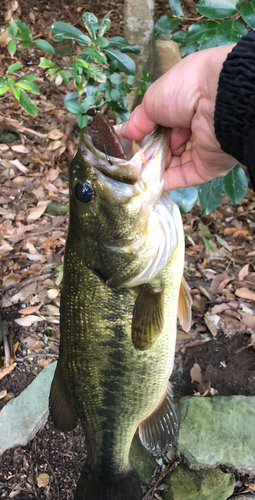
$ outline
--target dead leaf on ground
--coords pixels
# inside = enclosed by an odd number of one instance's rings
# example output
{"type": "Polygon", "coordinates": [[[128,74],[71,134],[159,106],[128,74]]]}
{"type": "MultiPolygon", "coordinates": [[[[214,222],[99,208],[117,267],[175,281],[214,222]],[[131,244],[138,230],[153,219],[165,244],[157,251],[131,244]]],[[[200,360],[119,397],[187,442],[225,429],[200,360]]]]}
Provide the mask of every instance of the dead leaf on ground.
{"type": "Polygon", "coordinates": [[[31,151],[24,146],[22,145],[13,145],[15,146],[11,146],[11,149],[16,152],[23,153],[28,153],[31,151]]]}
{"type": "Polygon", "coordinates": [[[44,213],[50,201],[47,201],[41,205],[37,205],[37,206],[30,209],[27,217],[27,221],[33,221],[39,219],[44,213]]]}
{"type": "Polygon", "coordinates": [[[217,326],[220,320],[220,316],[219,316],[216,314],[211,314],[208,312],[204,315],[204,319],[207,326],[209,330],[213,336],[214,337],[216,336],[218,331],[217,326]]]}
{"type": "Polygon", "coordinates": [[[236,295],[241,298],[250,300],[255,301],[255,292],[253,292],[247,288],[245,287],[243,287],[236,290],[235,291],[235,295],[236,295]]]}
{"type": "Polygon", "coordinates": [[[195,363],[191,369],[190,371],[191,383],[195,382],[202,383],[202,376],[201,369],[198,363],[195,363]]]}
{"type": "Polygon", "coordinates": [[[21,326],[28,327],[32,325],[34,323],[38,322],[43,321],[43,318],[41,318],[38,316],[33,315],[29,315],[22,318],[15,319],[15,322],[21,326]]]}
{"type": "Polygon", "coordinates": [[[30,351],[34,351],[36,352],[41,351],[44,346],[44,342],[43,341],[33,337],[31,336],[29,336],[23,339],[23,340],[26,345],[26,346],[30,351]]]}
{"type": "Polygon", "coordinates": [[[62,138],[64,134],[64,133],[60,131],[61,130],[54,128],[56,129],[53,129],[49,132],[48,137],[52,140],[58,140],[62,138]]]}
{"type": "Polygon", "coordinates": [[[32,314],[37,311],[41,308],[43,304],[42,303],[36,306],[29,306],[25,308],[18,311],[20,314],[24,315],[28,315],[32,314]]]}
{"type": "Polygon", "coordinates": [[[243,266],[243,267],[238,274],[238,278],[241,282],[249,273],[249,271],[250,263],[247,263],[247,264],[243,266]]]}
{"type": "Polygon", "coordinates": [[[16,365],[16,364],[13,363],[13,364],[0,368],[0,380],[5,377],[5,376],[10,374],[14,369],[16,365]]]}
{"type": "Polygon", "coordinates": [[[23,173],[26,173],[30,170],[17,159],[13,160],[11,160],[10,163],[15,166],[16,166],[17,169],[23,173]]]}
{"type": "Polygon", "coordinates": [[[49,483],[49,479],[50,479],[49,475],[45,473],[41,473],[36,479],[37,485],[39,488],[46,487],[49,483]]]}

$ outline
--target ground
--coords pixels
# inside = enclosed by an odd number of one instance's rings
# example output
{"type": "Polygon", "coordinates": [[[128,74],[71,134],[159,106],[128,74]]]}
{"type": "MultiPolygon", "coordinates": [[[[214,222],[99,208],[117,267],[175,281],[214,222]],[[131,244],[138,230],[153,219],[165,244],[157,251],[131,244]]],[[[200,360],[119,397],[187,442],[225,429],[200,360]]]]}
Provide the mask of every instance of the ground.
{"type": "MultiPolygon", "coordinates": [[[[68,221],[67,208],[68,198],[67,167],[76,150],[78,142],[78,129],[72,115],[64,108],[63,99],[66,87],[47,85],[36,100],[40,111],[36,118],[25,114],[11,97],[2,97],[0,105],[0,130],[20,134],[10,138],[10,144],[0,138],[0,174],[1,178],[0,197],[0,276],[2,291],[1,315],[10,348],[11,364],[9,368],[4,365],[4,350],[0,350],[0,411],[12,396],[17,396],[47,364],[58,357],[59,335],[59,307],[61,284],[60,267],[63,261],[64,247],[68,221]]],[[[187,333],[178,328],[175,370],[172,378],[176,397],[195,394],[255,395],[255,351],[255,254],[254,247],[255,225],[255,196],[250,188],[246,197],[236,208],[223,196],[221,206],[209,216],[201,218],[198,205],[183,217],[186,240],[185,277],[190,287],[193,300],[193,318],[191,331],[187,333]],[[204,243],[203,234],[209,234],[210,250],[204,243]]],[[[43,428],[26,447],[6,451],[0,460],[0,484],[1,498],[71,500],[84,461],[85,447],[80,428],[70,433],[64,434],[54,429],[50,418],[43,428]],[[44,472],[50,484],[39,487],[38,477],[44,472]]],[[[110,36],[123,35],[124,1],[86,2],[74,1],[71,6],[61,1],[52,3],[20,0],[20,17],[39,37],[50,36],[47,28],[54,19],[76,24],[83,10],[93,11],[100,19],[112,9],[110,36]]],[[[17,54],[24,64],[29,63],[40,79],[43,70],[38,69],[39,51],[32,49],[28,55],[17,54]]],[[[170,11],[164,0],[156,2],[156,18],[170,11]]],[[[4,70],[12,61],[4,48],[0,60],[0,70],[4,70]]],[[[4,15],[16,2],[6,2],[6,11],[0,12],[0,26],[6,26],[4,15]]],[[[195,15],[191,3],[184,8],[188,19],[195,15]]],[[[250,478],[250,491],[254,490],[253,478],[250,478]]],[[[148,497],[149,486],[144,486],[144,494],[148,497]]],[[[239,491],[246,489],[241,482],[239,491]]]]}

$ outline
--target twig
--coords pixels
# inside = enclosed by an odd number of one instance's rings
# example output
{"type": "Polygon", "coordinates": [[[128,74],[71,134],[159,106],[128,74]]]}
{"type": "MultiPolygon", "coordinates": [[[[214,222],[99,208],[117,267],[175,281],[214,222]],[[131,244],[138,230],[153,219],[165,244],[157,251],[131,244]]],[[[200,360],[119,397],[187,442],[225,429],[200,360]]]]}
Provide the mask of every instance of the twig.
{"type": "Polygon", "coordinates": [[[7,125],[15,129],[17,129],[22,133],[35,136],[40,138],[41,139],[45,139],[49,136],[47,134],[43,134],[34,130],[24,127],[16,120],[15,120],[8,118],[0,118],[0,123],[2,122],[7,125]]]}
{"type": "Polygon", "coordinates": [[[60,499],[59,493],[59,489],[58,482],[56,478],[55,474],[47,458],[45,456],[44,459],[45,459],[47,463],[51,473],[53,476],[56,483],[57,489],[57,496],[58,500],[60,499]]]}
{"type": "Polygon", "coordinates": [[[153,500],[153,497],[155,492],[158,487],[163,481],[165,479],[169,476],[172,471],[176,469],[176,468],[179,464],[181,462],[182,458],[181,457],[173,462],[169,462],[169,463],[163,471],[162,471],[155,484],[147,493],[143,498],[142,500],[153,500]]]}
{"type": "Polygon", "coordinates": [[[28,355],[21,357],[23,358],[16,358],[15,362],[23,362],[25,359],[29,359],[35,357],[59,357],[58,354],[44,353],[35,353],[33,354],[28,355]]]}
{"type": "Polygon", "coordinates": [[[5,366],[9,366],[11,363],[10,349],[9,346],[6,334],[6,331],[5,327],[3,327],[1,320],[1,315],[0,317],[0,339],[2,336],[4,350],[5,356],[5,366]]]}

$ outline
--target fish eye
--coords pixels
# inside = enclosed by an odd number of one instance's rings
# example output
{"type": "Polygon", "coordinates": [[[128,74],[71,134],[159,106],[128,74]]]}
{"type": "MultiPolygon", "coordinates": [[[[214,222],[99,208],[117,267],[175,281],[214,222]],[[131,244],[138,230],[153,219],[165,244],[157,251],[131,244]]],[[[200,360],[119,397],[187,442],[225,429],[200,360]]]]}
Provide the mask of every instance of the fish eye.
{"type": "Polygon", "coordinates": [[[94,193],[94,191],[90,183],[88,182],[83,182],[85,183],[80,184],[82,183],[77,184],[76,188],[75,189],[75,194],[78,200],[83,203],[88,203],[91,199],[94,193]]]}

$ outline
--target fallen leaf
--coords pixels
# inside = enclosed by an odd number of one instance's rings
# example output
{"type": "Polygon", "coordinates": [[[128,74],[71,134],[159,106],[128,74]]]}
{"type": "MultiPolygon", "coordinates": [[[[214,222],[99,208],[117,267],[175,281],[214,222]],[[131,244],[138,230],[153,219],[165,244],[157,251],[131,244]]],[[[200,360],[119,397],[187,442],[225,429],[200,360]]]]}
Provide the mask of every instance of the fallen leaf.
{"type": "Polygon", "coordinates": [[[241,287],[243,288],[240,288],[235,291],[235,295],[236,295],[241,298],[255,301],[255,292],[253,292],[247,288],[245,287],[241,287]]]}
{"type": "Polygon", "coordinates": [[[211,285],[210,287],[212,291],[216,293],[221,282],[229,277],[229,276],[227,272],[228,271],[224,271],[224,272],[215,276],[212,280],[211,285]]]}
{"type": "Polygon", "coordinates": [[[246,327],[250,328],[255,331],[255,315],[252,315],[245,312],[241,312],[243,322],[245,323],[246,327]]]}
{"type": "Polygon", "coordinates": [[[62,146],[62,142],[60,140],[56,140],[56,141],[51,142],[48,147],[47,150],[50,151],[54,151],[62,146]]]}
{"type": "Polygon", "coordinates": [[[53,305],[50,304],[45,306],[48,314],[52,316],[59,316],[60,312],[59,313],[59,308],[53,305]]]}
{"type": "Polygon", "coordinates": [[[9,499],[13,499],[14,498],[18,495],[19,495],[19,494],[23,488],[23,485],[19,483],[20,484],[16,484],[13,488],[9,495],[9,499]]]}
{"type": "Polygon", "coordinates": [[[42,303],[36,306],[30,306],[20,310],[18,312],[23,315],[28,315],[32,314],[40,309],[43,304],[42,303]]]}
{"type": "Polygon", "coordinates": [[[64,134],[64,133],[59,130],[59,129],[53,129],[49,132],[48,137],[53,140],[58,140],[62,138],[64,134]]]}
{"type": "Polygon", "coordinates": [[[14,159],[16,160],[12,160],[9,162],[17,168],[17,169],[23,173],[26,173],[30,170],[22,164],[18,159],[14,159]]]}
{"type": "Polygon", "coordinates": [[[13,364],[0,368],[0,380],[13,371],[16,365],[16,364],[13,363],[13,364]]]}
{"type": "Polygon", "coordinates": [[[31,151],[24,146],[22,145],[15,145],[10,147],[12,148],[11,149],[16,152],[23,153],[28,153],[31,151]]]}
{"type": "Polygon", "coordinates": [[[199,383],[202,383],[202,378],[201,369],[199,365],[200,364],[195,363],[191,369],[190,371],[191,383],[193,383],[195,381],[199,383]]]}
{"type": "Polygon", "coordinates": [[[210,314],[208,311],[204,316],[204,320],[209,330],[213,336],[216,336],[217,334],[217,326],[221,317],[216,314],[210,314]]]}
{"type": "Polygon", "coordinates": [[[219,304],[217,304],[211,309],[211,313],[212,315],[220,313],[224,311],[229,308],[229,304],[223,303],[219,304]]]}
{"type": "Polygon", "coordinates": [[[236,237],[240,235],[245,236],[248,234],[248,230],[237,230],[236,232],[235,230],[234,236],[236,236],[236,237]]]}
{"type": "Polygon", "coordinates": [[[45,473],[41,473],[36,479],[37,485],[39,488],[46,487],[49,483],[49,475],[45,473]]]}
{"type": "Polygon", "coordinates": [[[30,209],[27,217],[27,221],[33,221],[39,219],[44,213],[50,201],[46,201],[48,202],[44,202],[43,205],[41,205],[34,207],[30,209]]]}
{"type": "Polygon", "coordinates": [[[39,339],[29,336],[25,338],[24,337],[24,342],[29,350],[37,352],[42,350],[44,346],[44,342],[41,340],[37,340],[39,339]]]}
{"type": "Polygon", "coordinates": [[[4,390],[0,391],[0,400],[5,398],[7,395],[7,390],[4,390]]]}
{"type": "Polygon", "coordinates": [[[249,273],[249,271],[250,263],[247,263],[247,264],[243,266],[243,267],[238,274],[238,278],[241,282],[249,273]]]}
{"type": "Polygon", "coordinates": [[[50,299],[53,299],[57,297],[59,293],[59,290],[55,289],[54,289],[50,288],[52,289],[47,290],[47,294],[50,299]]]}
{"type": "Polygon", "coordinates": [[[38,322],[43,321],[43,318],[41,318],[38,316],[32,315],[28,315],[27,317],[15,319],[15,322],[21,326],[27,327],[32,325],[34,323],[38,322]]]}

